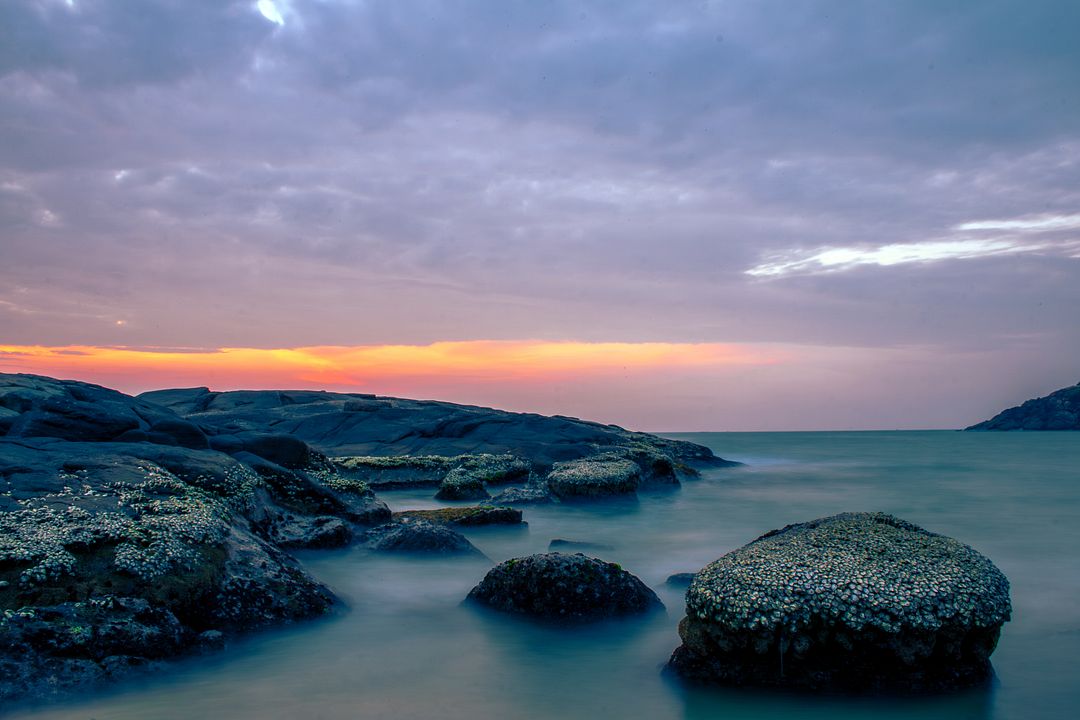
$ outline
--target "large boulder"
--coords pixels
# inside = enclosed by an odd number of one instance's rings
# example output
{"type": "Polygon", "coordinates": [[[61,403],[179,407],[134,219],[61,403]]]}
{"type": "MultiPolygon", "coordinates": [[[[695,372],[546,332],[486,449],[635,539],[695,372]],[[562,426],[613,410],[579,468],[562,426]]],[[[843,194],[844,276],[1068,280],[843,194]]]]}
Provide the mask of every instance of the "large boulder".
{"type": "Polygon", "coordinates": [[[110,677],[154,659],[197,647],[199,636],[208,631],[232,633],[319,615],[330,608],[335,597],[278,548],[253,534],[243,512],[252,506],[260,486],[256,473],[226,455],[174,447],[140,444],[69,442],[48,437],[14,441],[0,438],[0,612],[0,666],[11,683],[0,682],[0,701],[25,693],[51,693],[110,677]],[[105,637],[120,626],[132,630],[126,649],[105,637]]]}
{"type": "Polygon", "coordinates": [[[775,530],[708,565],[694,578],[686,595],[687,614],[678,627],[683,643],[671,657],[670,667],[689,679],[735,685],[783,686],[818,690],[933,691],[981,684],[993,674],[989,659],[996,645],[1002,624],[1010,618],[1009,583],[990,561],[967,545],[883,513],[847,513],[775,530]]]}
{"type": "Polygon", "coordinates": [[[552,493],[563,500],[600,498],[635,493],[641,482],[641,472],[637,463],[616,454],[604,454],[593,457],[557,463],[547,477],[547,483],[552,493]]]}
{"type": "Polygon", "coordinates": [[[639,613],[663,607],[661,601],[642,581],[616,564],[578,554],[566,554],[554,552],[507,560],[489,571],[482,581],[469,592],[468,600],[505,612],[525,615],[546,620],[578,622],[639,613]]]}

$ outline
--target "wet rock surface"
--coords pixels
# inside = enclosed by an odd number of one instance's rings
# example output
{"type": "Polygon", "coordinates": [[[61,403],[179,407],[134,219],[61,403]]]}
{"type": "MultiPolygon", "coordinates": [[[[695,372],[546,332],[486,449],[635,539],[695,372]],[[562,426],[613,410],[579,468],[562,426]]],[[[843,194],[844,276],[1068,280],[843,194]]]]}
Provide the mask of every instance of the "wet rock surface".
{"type": "Polygon", "coordinates": [[[481,582],[469,592],[468,600],[505,612],[524,615],[549,621],[580,622],[640,613],[663,607],[658,597],[639,579],[616,564],[578,554],[548,553],[508,560],[491,569],[481,582]]]}
{"type": "Polygon", "coordinates": [[[883,513],[848,513],[778,529],[704,567],[687,591],[687,614],[678,627],[683,643],[671,658],[670,667],[688,679],[735,685],[781,686],[817,690],[924,692],[954,689],[986,682],[993,674],[989,659],[1011,611],[1008,580],[986,557],[959,542],[883,513]]]}

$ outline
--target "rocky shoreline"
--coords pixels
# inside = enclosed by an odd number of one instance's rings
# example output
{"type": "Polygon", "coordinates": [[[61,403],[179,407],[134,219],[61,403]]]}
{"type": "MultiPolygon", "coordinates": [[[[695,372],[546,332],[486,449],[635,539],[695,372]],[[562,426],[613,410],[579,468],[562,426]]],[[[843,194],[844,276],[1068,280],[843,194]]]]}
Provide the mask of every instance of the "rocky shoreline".
{"type": "Polygon", "coordinates": [[[669,485],[696,475],[696,468],[734,466],[701,446],[570,418],[520,414],[453,404],[323,392],[251,391],[216,393],[203,388],[152,392],[135,398],[100,386],[30,375],[0,376],[0,702],[63,693],[109,681],[180,655],[220,648],[232,635],[323,615],[338,602],[331,590],[312,578],[288,553],[290,549],[339,547],[355,543],[390,552],[478,552],[452,526],[520,521],[520,513],[497,502],[460,513],[392,515],[374,489],[423,486],[454,499],[487,499],[491,487],[512,500],[558,502],[634,491],[625,481],[611,483],[613,467],[619,477],[658,478],[669,485]],[[569,468],[579,491],[553,492],[549,480],[553,470],[569,468]]]}
{"type": "MultiPolygon", "coordinates": [[[[553,539],[547,553],[493,563],[459,531],[480,526],[524,527],[523,506],[544,502],[559,507],[635,496],[643,488],[676,489],[703,468],[735,466],[698,445],[569,418],[522,414],[433,402],[307,391],[211,392],[204,388],[161,391],[133,397],[98,386],[29,375],[0,376],[0,702],[61,694],[102,684],[184,655],[219,650],[235,635],[324,615],[340,601],[289,554],[291,550],[362,546],[372,553],[464,557],[491,568],[466,601],[503,613],[549,623],[576,624],[645,613],[663,607],[653,590],[620,565],[582,554],[612,549],[580,539],[553,539]],[[392,513],[376,493],[397,488],[425,489],[435,498],[472,504],[392,513]]],[[[685,681],[818,691],[933,692],[973,686],[991,677],[990,655],[1011,612],[1008,581],[990,561],[966,545],[883,513],[845,513],[773,530],[697,571],[672,576],[667,583],[686,587],[686,611],[668,667],[685,681]]]]}

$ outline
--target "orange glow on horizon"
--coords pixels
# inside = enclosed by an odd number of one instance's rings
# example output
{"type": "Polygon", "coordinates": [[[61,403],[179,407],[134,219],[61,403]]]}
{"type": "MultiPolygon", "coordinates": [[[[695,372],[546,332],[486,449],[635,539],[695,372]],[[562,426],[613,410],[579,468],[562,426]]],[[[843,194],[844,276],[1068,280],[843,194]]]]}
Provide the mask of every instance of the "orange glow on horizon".
{"type": "Polygon", "coordinates": [[[315,388],[380,393],[436,381],[486,385],[491,384],[544,382],[595,375],[632,374],[647,371],[773,364],[780,361],[780,354],[742,345],[711,343],[607,343],[482,340],[410,345],[325,346],[269,349],[247,348],[194,349],[79,346],[0,346],[0,371],[32,373],[99,383],[131,391],[186,385],[207,385],[215,389],[315,388]]]}

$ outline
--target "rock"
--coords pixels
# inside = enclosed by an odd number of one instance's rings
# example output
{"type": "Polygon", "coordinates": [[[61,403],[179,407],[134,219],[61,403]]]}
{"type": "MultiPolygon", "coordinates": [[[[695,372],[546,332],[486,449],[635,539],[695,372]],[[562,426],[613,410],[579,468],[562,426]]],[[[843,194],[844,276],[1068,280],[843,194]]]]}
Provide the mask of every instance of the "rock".
{"type": "Polygon", "coordinates": [[[468,500],[487,499],[489,495],[480,476],[464,468],[459,467],[449,472],[442,481],[434,498],[441,500],[468,500]]]}
{"type": "Polygon", "coordinates": [[[495,525],[523,525],[522,511],[508,507],[469,506],[465,507],[446,508],[427,510],[410,510],[393,513],[393,518],[413,518],[425,520],[437,524],[459,525],[469,527],[495,525]]]}
{"type": "Polygon", "coordinates": [[[347,545],[353,540],[353,531],[350,525],[338,518],[330,516],[298,517],[286,513],[268,526],[266,533],[269,540],[275,545],[282,548],[293,548],[316,549],[342,547],[347,545]]]}
{"type": "Polygon", "coordinates": [[[577,541],[558,538],[550,541],[548,548],[549,551],[588,550],[591,551],[610,551],[615,550],[613,546],[601,543],[596,543],[584,541],[577,541]]]}
{"type": "Polygon", "coordinates": [[[775,530],[708,565],[698,573],[687,593],[687,615],[678,627],[683,643],[674,653],[669,665],[683,676],[694,680],[737,685],[782,686],[818,690],[889,691],[932,691],[970,686],[986,681],[992,674],[989,658],[996,645],[1002,624],[1010,618],[1009,584],[1003,574],[986,558],[962,543],[882,513],[847,513],[775,530]]]}
{"type": "Polygon", "coordinates": [[[609,497],[615,495],[635,493],[641,481],[641,473],[637,464],[630,460],[613,454],[606,454],[589,458],[557,463],[547,477],[547,483],[552,493],[563,500],[572,499],[609,497]]]}
{"type": "MultiPolygon", "coordinates": [[[[202,388],[145,392],[139,399],[160,404],[159,410],[169,410],[204,428],[216,429],[216,434],[230,435],[239,432],[274,432],[292,435],[331,457],[404,456],[454,457],[478,452],[512,456],[545,472],[556,462],[577,459],[623,448],[635,452],[645,447],[669,458],[675,467],[723,467],[737,464],[716,457],[709,448],[683,441],[677,441],[574,418],[509,412],[449,403],[312,391],[252,391],[212,392],[202,388]]],[[[443,467],[440,474],[428,474],[428,483],[437,484],[451,467],[443,467]]],[[[379,481],[362,477],[378,490],[379,481]]]]}
{"type": "Polygon", "coordinates": [[[480,583],[470,591],[467,599],[504,612],[520,614],[547,620],[580,622],[644,612],[664,607],[656,595],[636,577],[615,564],[577,554],[549,553],[508,560],[491,569],[480,583]]]}
{"type": "Polygon", "coordinates": [[[666,579],[665,583],[670,586],[675,587],[688,587],[696,577],[696,573],[685,572],[681,573],[676,573],[671,575],[666,579]]]}
{"type": "Polygon", "coordinates": [[[458,471],[458,476],[466,474],[482,484],[498,485],[527,480],[531,473],[531,464],[509,454],[499,455],[481,453],[450,456],[418,455],[385,457],[381,456],[339,456],[332,458],[338,472],[344,476],[362,480],[377,489],[416,487],[441,484],[448,474],[458,471]]]}
{"type": "Polygon", "coordinates": [[[502,506],[507,505],[526,505],[549,504],[555,501],[546,484],[529,485],[519,488],[510,488],[495,495],[489,500],[483,502],[487,504],[502,506]]]}
{"type": "Polygon", "coordinates": [[[435,554],[469,554],[482,555],[478,549],[462,535],[448,527],[417,518],[403,517],[398,520],[375,527],[365,533],[362,541],[371,549],[384,552],[397,552],[435,554]]]}
{"type": "Polygon", "coordinates": [[[1045,397],[1029,400],[1019,406],[1008,409],[988,420],[965,429],[972,431],[986,431],[995,430],[1006,431],[1025,430],[1029,431],[1080,430],[1080,384],[1056,391],[1045,397]]]}
{"type": "MultiPolygon", "coordinates": [[[[132,430],[143,431],[148,438],[152,426],[167,426],[171,422],[191,425],[172,411],[100,386],[72,381],[63,381],[41,376],[22,374],[0,374],[0,408],[7,410],[6,435],[13,438],[48,437],[72,441],[95,442],[112,440],[132,430]]],[[[170,442],[177,443],[176,439],[170,436],[170,442]]]]}
{"type": "Polygon", "coordinates": [[[136,598],[104,596],[84,601],[63,603],[51,606],[23,608],[0,616],[0,700],[9,700],[30,695],[48,695],[74,687],[90,687],[106,679],[120,677],[156,658],[163,658],[176,654],[190,642],[189,632],[170,611],[136,598]]]}

